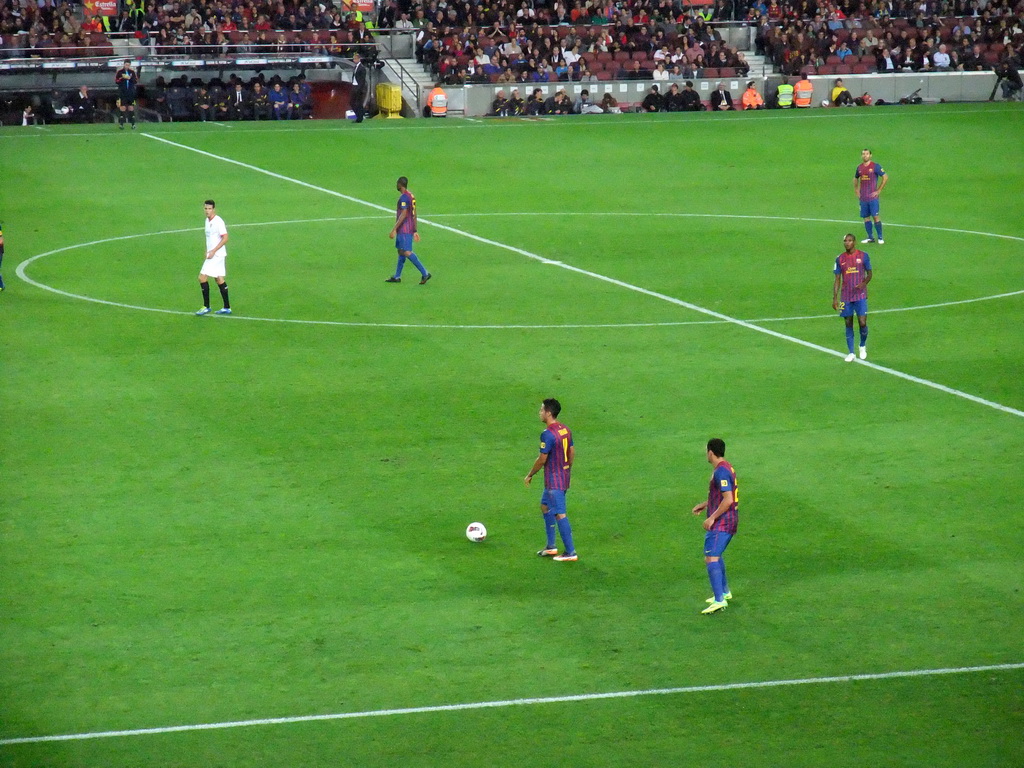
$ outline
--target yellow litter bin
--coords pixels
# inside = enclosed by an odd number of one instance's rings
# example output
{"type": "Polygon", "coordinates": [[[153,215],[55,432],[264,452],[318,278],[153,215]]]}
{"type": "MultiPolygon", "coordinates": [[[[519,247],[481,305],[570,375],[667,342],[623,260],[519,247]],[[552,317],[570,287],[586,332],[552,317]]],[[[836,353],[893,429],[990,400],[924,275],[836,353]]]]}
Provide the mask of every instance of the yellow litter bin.
{"type": "Polygon", "coordinates": [[[379,113],[378,117],[387,118],[401,118],[402,102],[401,88],[397,85],[390,83],[378,83],[376,87],[376,97],[379,113]]]}

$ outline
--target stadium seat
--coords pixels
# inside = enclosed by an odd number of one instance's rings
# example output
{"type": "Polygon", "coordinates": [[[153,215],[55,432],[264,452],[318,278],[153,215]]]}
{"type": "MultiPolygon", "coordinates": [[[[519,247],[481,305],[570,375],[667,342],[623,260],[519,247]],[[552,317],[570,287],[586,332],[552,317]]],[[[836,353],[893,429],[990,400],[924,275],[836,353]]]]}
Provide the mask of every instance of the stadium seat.
{"type": "Polygon", "coordinates": [[[853,73],[852,66],[841,64],[837,66],[836,65],[834,73],[837,75],[848,75],[853,73]]]}
{"type": "Polygon", "coordinates": [[[613,60],[616,62],[625,62],[630,60],[630,53],[627,51],[618,51],[614,53],[613,60]]]}
{"type": "Polygon", "coordinates": [[[612,52],[598,52],[596,55],[596,61],[603,62],[610,62],[614,60],[612,52]]]}
{"type": "Polygon", "coordinates": [[[836,68],[828,65],[824,65],[817,68],[815,73],[815,67],[805,67],[801,72],[806,75],[815,74],[827,76],[836,74],[836,68]]]}
{"type": "Polygon", "coordinates": [[[826,64],[830,66],[838,66],[844,63],[842,58],[836,55],[831,55],[826,58],[826,64]]]}
{"type": "Polygon", "coordinates": [[[594,73],[598,80],[603,82],[612,80],[614,77],[614,73],[607,71],[601,71],[594,73]]]}
{"type": "Polygon", "coordinates": [[[704,78],[717,78],[720,76],[718,68],[704,68],[704,78]]]}
{"type": "Polygon", "coordinates": [[[719,68],[719,76],[725,78],[733,78],[737,76],[737,69],[730,67],[724,68],[719,68]]]}
{"type": "Polygon", "coordinates": [[[871,67],[867,64],[857,64],[852,67],[853,74],[869,74],[871,71],[871,67]]]}

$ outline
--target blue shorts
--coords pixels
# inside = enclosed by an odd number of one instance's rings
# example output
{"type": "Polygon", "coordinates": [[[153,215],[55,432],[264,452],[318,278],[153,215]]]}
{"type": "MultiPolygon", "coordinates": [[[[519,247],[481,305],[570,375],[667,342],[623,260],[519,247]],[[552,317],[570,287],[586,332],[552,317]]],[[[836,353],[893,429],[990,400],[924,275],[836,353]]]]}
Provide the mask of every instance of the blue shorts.
{"type": "Polygon", "coordinates": [[[840,302],[839,316],[843,318],[851,317],[855,314],[859,317],[863,317],[867,315],[867,299],[863,299],[850,302],[840,302]]]}
{"type": "Polygon", "coordinates": [[[541,499],[541,504],[547,507],[550,513],[566,515],[566,490],[545,489],[541,499]]]}
{"type": "Polygon", "coordinates": [[[710,531],[705,534],[704,555],[712,557],[721,557],[731,540],[733,534],[720,531],[710,531]]]}
{"type": "Polygon", "coordinates": [[[410,252],[413,250],[413,234],[400,234],[396,234],[395,243],[397,251],[410,252]]]}
{"type": "Polygon", "coordinates": [[[860,201],[860,214],[862,219],[866,219],[874,216],[878,216],[880,211],[879,198],[866,201],[860,201]]]}

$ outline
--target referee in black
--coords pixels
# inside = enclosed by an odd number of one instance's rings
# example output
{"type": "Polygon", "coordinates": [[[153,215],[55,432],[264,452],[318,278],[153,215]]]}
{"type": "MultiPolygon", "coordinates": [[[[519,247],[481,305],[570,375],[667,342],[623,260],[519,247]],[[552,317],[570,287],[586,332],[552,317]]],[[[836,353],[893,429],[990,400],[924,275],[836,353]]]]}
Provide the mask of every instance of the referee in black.
{"type": "Polygon", "coordinates": [[[132,131],[136,129],[135,105],[137,97],[138,75],[131,66],[131,59],[125,59],[123,67],[116,72],[115,80],[118,90],[119,122],[119,129],[124,130],[126,114],[131,124],[132,131]]]}

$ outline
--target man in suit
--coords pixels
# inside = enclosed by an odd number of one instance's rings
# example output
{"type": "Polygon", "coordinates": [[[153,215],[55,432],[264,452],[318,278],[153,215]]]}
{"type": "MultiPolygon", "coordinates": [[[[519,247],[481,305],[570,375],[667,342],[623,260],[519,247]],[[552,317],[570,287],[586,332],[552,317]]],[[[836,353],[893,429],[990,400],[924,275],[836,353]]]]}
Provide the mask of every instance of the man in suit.
{"type": "Polygon", "coordinates": [[[722,111],[733,110],[733,99],[730,92],[724,88],[723,82],[717,82],[716,89],[711,95],[710,101],[713,111],[722,111]]]}
{"type": "Polygon", "coordinates": [[[366,67],[361,60],[360,54],[357,51],[352,58],[353,62],[351,100],[351,107],[355,115],[355,122],[360,124],[363,120],[364,114],[364,104],[367,96],[368,80],[368,72],[366,67]]]}

